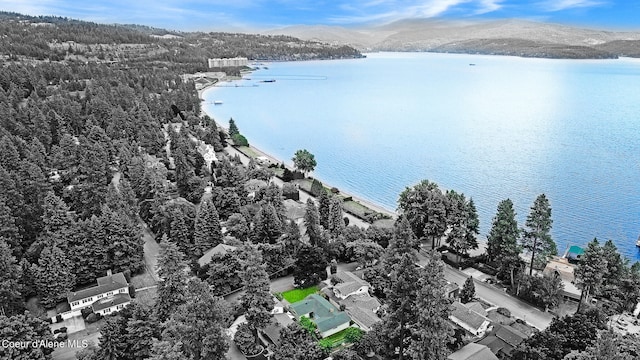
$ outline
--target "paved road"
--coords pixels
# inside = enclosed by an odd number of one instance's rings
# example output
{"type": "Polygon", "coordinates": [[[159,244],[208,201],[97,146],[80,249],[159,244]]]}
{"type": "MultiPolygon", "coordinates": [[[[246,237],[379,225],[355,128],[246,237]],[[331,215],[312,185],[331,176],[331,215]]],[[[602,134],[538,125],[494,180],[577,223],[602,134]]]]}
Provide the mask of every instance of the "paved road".
{"type": "MultiPolygon", "coordinates": [[[[474,279],[476,296],[492,304],[509,309],[514,317],[522,319],[531,325],[541,330],[547,328],[554,316],[550,313],[544,312],[518,299],[495,287],[474,279]]],[[[458,284],[461,288],[469,275],[466,274],[449,266],[445,266],[445,278],[449,281],[458,284]]]]}

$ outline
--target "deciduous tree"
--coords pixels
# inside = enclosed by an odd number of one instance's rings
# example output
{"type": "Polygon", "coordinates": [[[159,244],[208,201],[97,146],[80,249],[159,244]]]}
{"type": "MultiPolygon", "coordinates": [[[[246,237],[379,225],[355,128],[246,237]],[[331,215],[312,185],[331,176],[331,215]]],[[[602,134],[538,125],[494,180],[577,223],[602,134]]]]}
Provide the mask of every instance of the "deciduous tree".
{"type": "Polygon", "coordinates": [[[231,311],[229,304],[222,298],[213,296],[206,285],[196,278],[190,280],[186,289],[183,304],[179,306],[164,325],[165,329],[162,334],[163,340],[168,340],[170,344],[180,344],[181,351],[187,359],[200,360],[220,360],[224,359],[229,346],[226,328],[230,325],[231,311]]]}
{"type": "Polygon", "coordinates": [[[446,198],[436,183],[424,180],[411,188],[407,187],[400,195],[398,202],[398,210],[407,218],[416,237],[419,239],[426,237],[432,241],[432,247],[433,249],[444,235],[447,228],[446,213],[446,198]]]}
{"type": "Polygon", "coordinates": [[[296,151],[292,160],[294,164],[295,168],[304,173],[312,172],[317,165],[314,155],[305,149],[301,149],[296,151]]]}
{"type": "Polygon", "coordinates": [[[328,264],[326,257],[323,250],[317,247],[308,245],[302,245],[298,251],[293,272],[294,280],[294,285],[299,288],[306,288],[317,284],[321,281],[327,278],[326,268],[328,264]]]}

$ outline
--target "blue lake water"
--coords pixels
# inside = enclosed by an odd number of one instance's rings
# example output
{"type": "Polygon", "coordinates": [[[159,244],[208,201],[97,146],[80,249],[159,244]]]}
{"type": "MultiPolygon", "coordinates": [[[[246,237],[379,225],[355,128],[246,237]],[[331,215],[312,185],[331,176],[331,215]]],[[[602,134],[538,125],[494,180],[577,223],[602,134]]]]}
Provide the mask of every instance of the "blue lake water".
{"type": "Polygon", "coordinates": [[[498,202],[509,197],[514,202],[520,226],[524,225],[530,207],[538,194],[545,192],[552,206],[553,237],[562,253],[569,244],[583,245],[595,237],[601,240],[613,239],[623,254],[632,260],[640,259],[635,243],[640,233],[640,60],[556,60],[509,57],[419,53],[374,53],[365,59],[324,61],[268,63],[243,80],[205,92],[205,110],[223,125],[232,117],[251,144],[289,163],[295,150],[305,148],[315,154],[318,164],[314,175],[327,183],[395,211],[399,192],[423,179],[435,180],[443,189],[453,189],[473,198],[478,209],[483,237],[488,233],[498,202]],[[212,105],[214,100],[223,101],[223,105],[212,105]]]}

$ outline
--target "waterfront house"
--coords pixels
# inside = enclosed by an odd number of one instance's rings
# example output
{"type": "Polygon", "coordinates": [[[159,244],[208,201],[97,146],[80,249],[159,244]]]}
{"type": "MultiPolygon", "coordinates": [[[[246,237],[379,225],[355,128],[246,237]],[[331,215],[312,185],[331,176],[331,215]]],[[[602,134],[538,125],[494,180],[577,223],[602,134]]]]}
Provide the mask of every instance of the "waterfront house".
{"type": "Polygon", "coordinates": [[[92,307],[93,311],[102,315],[121,310],[129,304],[131,300],[129,292],[129,285],[122,271],[113,275],[110,269],[105,276],[97,279],[97,286],[92,287],[68,294],[67,299],[71,308],[71,312],[79,314],[80,310],[88,307],[92,307]]]}
{"type": "Polygon", "coordinates": [[[304,316],[309,318],[316,325],[318,333],[321,337],[326,337],[348,328],[351,320],[349,316],[344,312],[338,310],[334,305],[318,294],[312,294],[307,296],[304,300],[292,304],[288,307],[297,320],[304,316]]]}

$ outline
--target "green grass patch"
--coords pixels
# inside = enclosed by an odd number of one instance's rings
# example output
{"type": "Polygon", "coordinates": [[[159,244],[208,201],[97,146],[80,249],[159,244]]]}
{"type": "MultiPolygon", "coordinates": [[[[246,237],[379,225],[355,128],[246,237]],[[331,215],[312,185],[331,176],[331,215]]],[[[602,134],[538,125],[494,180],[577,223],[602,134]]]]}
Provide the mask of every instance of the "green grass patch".
{"type": "Polygon", "coordinates": [[[317,293],[319,289],[316,285],[308,288],[302,289],[295,289],[287,291],[281,293],[281,296],[290,303],[292,304],[299,301],[303,300],[307,296],[311,294],[317,293]]]}
{"type": "Polygon", "coordinates": [[[352,342],[359,341],[363,335],[363,331],[357,328],[350,327],[339,332],[319,340],[319,346],[324,349],[331,350],[342,345],[342,344],[352,342]]]}
{"type": "Polygon", "coordinates": [[[244,146],[240,146],[236,148],[247,156],[251,158],[256,158],[261,155],[256,152],[250,147],[244,146]]]}

